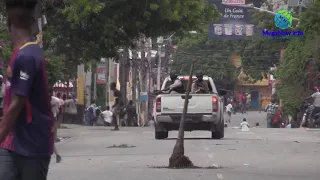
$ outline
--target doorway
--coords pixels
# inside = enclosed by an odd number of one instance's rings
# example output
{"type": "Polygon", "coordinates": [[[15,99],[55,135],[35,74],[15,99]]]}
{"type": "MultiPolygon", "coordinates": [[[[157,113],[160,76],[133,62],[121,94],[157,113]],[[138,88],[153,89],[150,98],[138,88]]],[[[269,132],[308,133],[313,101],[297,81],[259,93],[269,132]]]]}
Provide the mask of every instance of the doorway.
{"type": "Polygon", "coordinates": [[[251,97],[251,109],[259,109],[259,92],[256,90],[252,90],[250,91],[251,97]]]}

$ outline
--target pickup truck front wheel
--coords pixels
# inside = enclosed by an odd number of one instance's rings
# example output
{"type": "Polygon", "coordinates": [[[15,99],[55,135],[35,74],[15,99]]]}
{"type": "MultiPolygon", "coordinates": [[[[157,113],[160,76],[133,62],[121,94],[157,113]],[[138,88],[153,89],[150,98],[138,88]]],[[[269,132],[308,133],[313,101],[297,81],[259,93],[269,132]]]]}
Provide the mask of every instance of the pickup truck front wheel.
{"type": "Polygon", "coordinates": [[[216,131],[212,131],[211,134],[212,132],[211,138],[214,139],[220,139],[224,138],[224,121],[222,121],[221,124],[217,125],[219,126],[216,131]]]}
{"type": "Polygon", "coordinates": [[[155,131],[155,139],[163,139],[168,138],[168,131],[155,131]]]}

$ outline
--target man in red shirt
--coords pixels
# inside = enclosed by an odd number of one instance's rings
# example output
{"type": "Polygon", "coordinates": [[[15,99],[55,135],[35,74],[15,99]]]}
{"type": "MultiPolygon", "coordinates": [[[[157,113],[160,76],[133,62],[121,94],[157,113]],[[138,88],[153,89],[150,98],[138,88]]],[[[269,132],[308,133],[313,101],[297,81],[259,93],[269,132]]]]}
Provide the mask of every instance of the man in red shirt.
{"type": "Polygon", "coordinates": [[[48,94],[48,84],[45,68],[45,60],[43,51],[36,42],[36,38],[32,36],[31,28],[35,20],[33,16],[37,0],[6,0],[6,8],[8,15],[8,26],[11,36],[14,48],[6,73],[5,87],[4,114],[0,121],[0,180],[46,180],[49,165],[54,146],[53,137],[53,116],[50,101],[48,94]]]}

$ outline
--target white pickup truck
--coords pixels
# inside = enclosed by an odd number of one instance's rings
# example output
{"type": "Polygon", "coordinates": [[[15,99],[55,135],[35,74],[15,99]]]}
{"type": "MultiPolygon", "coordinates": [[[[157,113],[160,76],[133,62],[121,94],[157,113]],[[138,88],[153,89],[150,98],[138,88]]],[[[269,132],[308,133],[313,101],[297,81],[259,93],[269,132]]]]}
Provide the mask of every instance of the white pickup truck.
{"type": "MultiPolygon", "coordinates": [[[[219,96],[216,88],[212,78],[204,75],[203,80],[207,82],[210,90],[210,94],[190,94],[187,114],[185,124],[185,131],[204,130],[211,131],[211,138],[216,139],[220,139],[224,137],[224,105],[221,98],[219,96]]],[[[178,130],[183,110],[184,104],[185,94],[159,94],[155,99],[153,112],[153,116],[155,121],[155,139],[164,139],[168,137],[168,132],[174,130],[178,130]]],[[[164,81],[161,90],[165,89],[172,84],[170,77],[167,77],[164,81]]],[[[183,83],[185,89],[188,82],[189,76],[177,76],[183,83]]],[[[191,79],[196,80],[196,76],[191,79]]]]}

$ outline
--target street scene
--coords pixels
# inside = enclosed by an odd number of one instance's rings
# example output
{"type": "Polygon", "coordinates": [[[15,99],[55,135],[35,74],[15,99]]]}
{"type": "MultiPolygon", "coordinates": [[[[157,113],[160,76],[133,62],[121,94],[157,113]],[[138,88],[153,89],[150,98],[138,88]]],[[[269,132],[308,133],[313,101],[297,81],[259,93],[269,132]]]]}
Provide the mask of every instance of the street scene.
{"type": "Polygon", "coordinates": [[[201,131],[185,132],[185,153],[193,162],[195,166],[199,166],[202,169],[168,169],[168,160],[176,140],[177,131],[169,132],[169,138],[164,140],[154,140],[154,127],[124,127],[120,132],[112,132],[110,127],[87,127],[71,125],[66,129],[59,130],[60,136],[67,136],[71,138],[56,144],[64,160],[59,164],[51,162],[48,180],[56,180],[119,179],[137,179],[141,180],[158,179],[171,180],[188,179],[216,179],[237,180],[258,179],[271,180],[275,179],[288,180],[298,180],[302,179],[315,180],[319,178],[318,168],[320,161],[318,154],[320,145],[320,131],[304,129],[266,129],[266,113],[250,112],[244,115],[238,114],[232,116],[231,124],[226,129],[224,139],[218,140],[210,139],[210,132],[201,131]],[[252,127],[248,133],[233,128],[241,123],[244,116],[252,127]],[[256,122],[260,123],[260,127],[255,127],[256,122]],[[117,148],[112,146],[124,146],[117,148]]]}
{"type": "Polygon", "coordinates": [[[320,152],[320,30],[320,0],[152,0],[94,0],[0,0],[0,180],[87,180],[91,179],[174,180],[258,180],[319,180],[320,152]]]}

